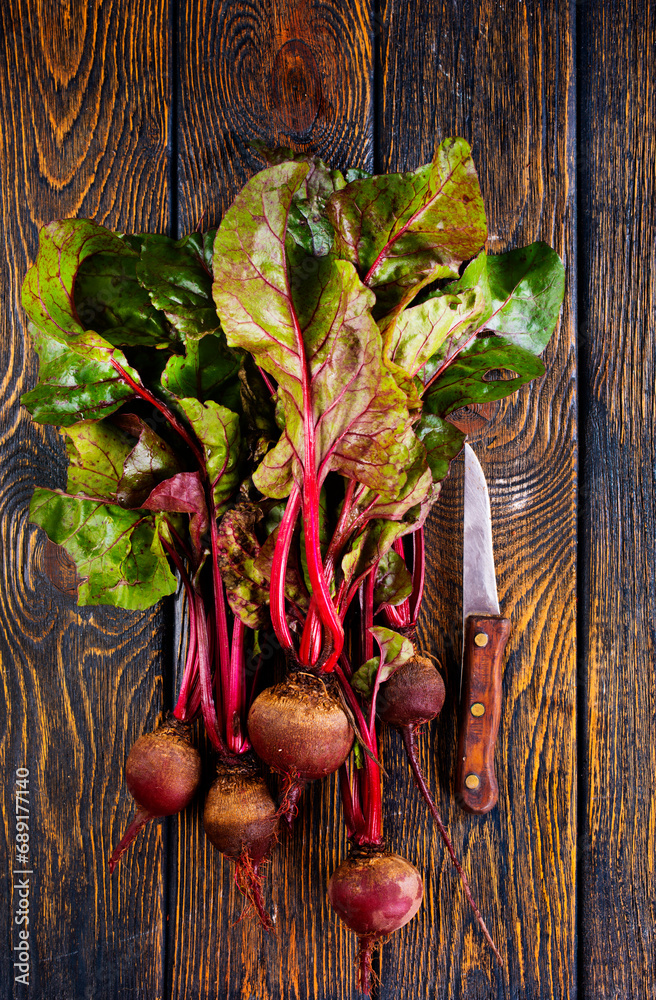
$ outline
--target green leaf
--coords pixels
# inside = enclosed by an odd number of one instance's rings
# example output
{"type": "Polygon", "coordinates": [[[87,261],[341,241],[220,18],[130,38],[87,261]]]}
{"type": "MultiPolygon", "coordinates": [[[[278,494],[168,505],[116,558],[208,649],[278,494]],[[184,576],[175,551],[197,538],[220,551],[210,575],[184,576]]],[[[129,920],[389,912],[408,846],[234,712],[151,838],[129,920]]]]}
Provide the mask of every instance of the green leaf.
{"type": "Polygon", "coordinates": [[[434,484],[441,483],[448,474],[451,461],[458,455],[464,446],[466,435],[451,423],[432,413],[424,411],[414,431],[425,447],[428,463],[434,484]]]}
{"type": "MultiPolygon", "coordinates": [[[[324,460],[323,473],[334,470],[367,486],[370,490],[395,495],[402,493],[407,479],[407,467],[413,461],[414,441],[404,393],[397,387],[391,375],[384,373],[370,402],[359,414],[352,410],[348,421],[348,397],[345,401],[343,423],[347,425],[339,437],[332,420],[336,407],[326,409],[320,423],[326,443],[333,434],[336,439],[324,460]]],[[[333,383],[333,393],[344,388],[333,383]]],[[[369,371],[374,373],[373,363],[369,371]]]]}
{"type": "Polygon", "coordinates": [[[365,661],[354,673],[351,679],[351,686],[364,697],[369,699],[373,691],[377,674],[380,666],[380,657],[378,656],[365,661]]]}
{"type": "Polygon", "coordinates": [[[255,462],[259,462],[279,436],[279,430],[276,422],[274,404],[271,393],[251,356],[246,354],[239,372],[243,435],[246,444],[249,449],[251,459],[255,462]]]}
{"type": "Polygon", "coordinates": [[[353,746],[354,764],[357,770],[361,770],[365,764],[365,754],[362,745],[358,739],[356,739],[353,746]]]}
{"type": "Polygon", "coordinates": [[[345,187],[346,181],[339,170],[331,170],[319,157],[307,157],[304,162],[309,162],[310,169],[303,183],[296,193],[292,202],[288,224],[288,236],[308,255],[318,257],[326,256],[332,248],[334,239],[333,228],[325,213],[326,202],[331,195],[345,187]]]}
{"type": "Polygon", "coordinates": [[[208,334],[200,339],[188,339],[185,356],[174,355],[168,361],[161,380],[165,389],[180,398],[195,398],[203,402],[211,399],[233,408],[239,404],[239,386],[236,379],[241,363],[241,356],[228,348],[223,335],[208,334]]]}
{"type": "Polygon", "coordinates": [[[177,339],[162,313],[153,306],[148,294],[140,284],[137,276],[138,258],[124,253],[124,244],[121,240],[121,252],[97,253],[85,259],[81,264],[75,278],[74,291],[74,301],[76,314],[84,328],[94,330],[115,346],[127,346],[144,345],[152,347],[169,347],[177,339]]]}
{"type": "Polygon", "coordinates": [[[40,379],[36,387],[23,395],[20,400],[27,408],[36,422],[68,426],[83,420],[98,420],[113,413],[127,400],[134,396],[133,391],[119,376],[110,359],[114,358],[135,381],[139,381],[139,375],[128,363],[123,353],[91,331],[83,332],[71,339],[69,346],[49,336],[30,324],[29,330],[40,359],[39,375],[40,379]]]}
{"type": "Polygon", "coordinates": [[[379,683],[384,683],[394,671],[415,656],[414,646],[410,640],[388,629],[381,627],[375,627],[370,630],[374,636],[381,651],[381,655],[365,662],[354,674],[351,680],[352,687],[369,700],[372,696],[378,675],[379,683]]]}
{"type": "Polygon", "coordinates": [[[370,490],[365,491],[359,499],[357,506],[362,512],[366,511],[369,518],[383,518],[401,522],[412,509],[436,498],[432,494],[432,475],[427,463],[426,450],[414,433],[410,432],[407,437],[408,445],[408,457],[401,488],[392,491],[384,489],[378,492],[370,490]]]}
{"type": "Polygon", "coordinates": [[[374,604],[380,610],[381,605],[398,605],[412,594],[412,577],[407,568],[403,559],[391,548],[380,560],[376,572],[374,595],[374,604]]]}
{"type": "Polygon", "coordinates": [[[130,610],[142,610],[153,605],[161,598],[176,592],[177,581],[170,569],[158,535],[158,518],[94,500],[70,496],[61,492],[36,488],[30,506],[30,519],[44,529],[52,541],[63,546],[75,564],[79,580],[78,601],[80,605],[110,604],[130,610]]]}
{"type": "Polygon", "coordinates": [[[346,585],[349,589],[361,582],[375,564],[381,560],[392,547],[396,540],[415,530],[423,524],[429,509],[427,505],[419,505],[406,513],[404,520],[396,521],[379,518],[371,520],[357,536],[351,539],[341,561],[341,565],[346,585]]]}
{"type": "Polygon", "coordinates": [[[326,202],[333,193],[345,187],[346,182],[341,172],[336,169],[331,169],[318,157],[298,152],[289,148],[280,148],[273,150],[259,149],[268,166],[276,166],[283,163],[307,164],[310,168],[303,184],[298,188],[291,203],[288,224],[288,236],[309,256],[324,256],[331,250],[334,236],[333,229],[325,213],[326,202]]]}
{"type": "Polygon", "coordinates": [[[370,172],[362,168],[357,167],[347,168],[344,175],[347,183],[350,183],[355,180],[361,180],[372,176],[370,172]]]}
{"type": "Polygon", "coordinates": [[[336,231],[335,250],[341,257],[355,264],[365,284],[377,291],[377,315],[382,315],[394,307],[406,294],[408,287],[427,278],[457,277],[458,265],[478,252],[486,240],[485,213],[477,177],[468,145],[463,139],[445,139],[437,149],[433,162],[411,173],[384,175],[354,181],[331,198],[327,206],[328,215],[336,231]]]}
{"type": "Polygon", "coordinates": [[[512,394],[522,385],[543,374],[545,370],[542,361],[533,354],[500,337],[483,337],[477,338],[461,352],[437,379],[427,392],[424,403],[425,412],[443,416],[463,406],[496,400],[512,394]],[[510,380],[490,380],[485,378],[491,373],[500,370],[514,372],[517,377],[510,380]]]}
{"type": "Polygon", "coordinates": [[[413,643],[407,638],[385,627],[376,626],[370,630],[380,648],[382,661],[387,667],[397,667],[412,659],[415,654],[413,643]]]}
{"type": "Polygon", "coordinates": [[[460,295],[448,294],[439,294],[418,305],[405,309],[384,332],[385,346],[385,356],[392,370],[401,369],[407,378],[413,378],[435,354],[447,356],[474,334],[485,317],[486,303],[480,290],[464,290],[460,295]]]}
{"type": "Polygon", "coordinates": [[[304,382],[309,371],[309,397],[315,418],[317,463],[320,482],[332,468],[376,488],[391,488],[402,479],[407,450],[405,435],[410,420],[403,395],[383,371],[381,338],[369,311],[374,298],[362,285],[350,263],[328,259],[316,261],[316,271],[305,280],[302,275],[292,289],[285,250],[289,214],[293,199],[309,172],[306,164],[285,163],[261,172],[248,183],[222,221],[215,244],[214,297],[229,344],[249,351],[259,365],[276,379],[285,411],[285,434],[254,479],[259,489],[267,489],[266,482],[274,480],[275,497],[282,495],[281,484],[289,482],[284,467],[291,461],[300,480],[304,453],[304,382]]]}
{"type": "Polygon", "coordinates": [[[537,355],[542,352],[555,329],[564,297],[565,278],[564,267],[557,253],[544,242],[537,243],[499,255],[489,256],[483,252],[469,265],[460,279],[448,287],[447,291],[460,292],[470,289],[480,289],[488,307],[484,328],[501,334],[509,341],[537,355]]]}
{"type": "Polygon", "coordinates": [[[295,452],[287,434],[283,432],[275,446],[268,451],[253,474],[253,482],[257,489],[265,496],[272,499],[283,499],[288,496],[294,483],[293,464],[295,452]]]}
{"type": "Polygon", "coordinates": [[[65,428],[66,440],[66,449],[69,462],[68,470],[67,491],[70,495],[80,494],[115,501],[116,495],[123,472],[123,465],[134,445],[134,439],[109,421],[84,421],[65,428]]]}
{"type": "Polygon", "coordinates": [[[212,401],[204,404],[196,399],[180,399],[178,404],[185,414],[203,447],[211,488],[218,512],[229,501],[239,486],[239,474],[241,441],[238,415],[225,407],[212,401]]]}
{"type": "Polygon", "coordinates": [[[291,203],[309,171],[309,164],[283,163],[260,172],[247,183],[223,218],[215,240],[213,261],[214,273],[213,294],[219,316],[229,344],[251,352],[257,364],[274,376],[287,391],[299,398],[299,348],[287,268],[285,242],[291,203]]]}
{"type": "Polygon", "coordinates": [[[177,241],[161,235],[144,236],[140,259],[136,267],[136,273],[156,309],[161,310],[183,339],[198,338],[218,331],[219,323],[212,297],[212,251],[215,235],[215,229],[204,234],[194,232],[177,241]]]}
{"type": "Polygon", "coordinates": [[[95,253],[107,253],[135,258],[137,254],[120,236],[89,220],[72,220],[55,221],[41,229],[39,236],[39,248],[35,262],[28,271],[22,289],[22,304],[30,319],[43,333],[62,343],[69,343],[84,334],[86,328],[81,324],[76,313],[73,297],[73,290],[77,273],[83,261],[95,253]]]}
{"type": "Polygon", "coordinates": [[[156,434],[145,421],[131,414],[124,414],[113,419],[122,430],[138,439],[125,459],[122,476],[118,485],[116,499],[121,506],[133,508],[141,506],[158,483],[175,475],[182,470],[178,458],[169,444],[156,434]]]}

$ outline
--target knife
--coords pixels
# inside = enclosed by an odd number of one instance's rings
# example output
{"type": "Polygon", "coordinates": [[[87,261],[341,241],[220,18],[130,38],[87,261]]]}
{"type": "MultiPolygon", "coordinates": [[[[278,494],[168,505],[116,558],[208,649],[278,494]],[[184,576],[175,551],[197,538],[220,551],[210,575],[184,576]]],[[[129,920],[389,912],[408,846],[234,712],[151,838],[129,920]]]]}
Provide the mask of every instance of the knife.
{"type": "Polygon", "coordinates": [[[500,721],[503,654],[510,634],[511,622],[500,615],[495,573],[489,496],[484,473],[472,448],[465,443],[464,537],[463,544],[463,652],[461,674],[461,714],[456,785],[456,795],[461,807],[472,813],[483,814],[489,812],[498,801],[498,787],[494,766],[494,749],[500,721]]]}

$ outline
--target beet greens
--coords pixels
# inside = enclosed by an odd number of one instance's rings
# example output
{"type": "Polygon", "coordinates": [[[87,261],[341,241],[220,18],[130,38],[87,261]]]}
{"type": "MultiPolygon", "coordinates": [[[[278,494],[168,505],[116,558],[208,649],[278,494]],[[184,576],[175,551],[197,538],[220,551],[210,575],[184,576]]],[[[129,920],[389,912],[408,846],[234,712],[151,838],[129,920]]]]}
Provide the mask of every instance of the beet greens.
{"type": "Polygon", "coordinates": [[[200,717],[215,758],[215,778],[205,806],[204,826],[213,844],[235,864],[235,882],[268,928],[259,868],[277,841],[280,818],[291,827],[305,783],[337,771],[352,854],[331,878],[330,899],[338,914],[360,936],[360,985],[370,992],[372,951],[380,939],[410,920],[422,902],[421,877],[408,861],[384,849],[384,797],[376,724],[381,719],[400,729],[415,782],[434,817],[486,938],[500,958],[474,901],[419,766],[415,732],[439,713],[444,697],[443,680],[416,644],[426,559],[423,525],[466,438],[449,417],[461,407],[504,397],[545,372],[539,356],[557,324],[565,277],[558,255],[544,243],[488,256],[484,206],[469,148],[463,139],[446,139],[431,163],[412,172],[382,176],[332,169],[316,157],[284,150],[264,154],[268,165],[248,181],[215,230],[181,238],[113,233],[88,219],[53,222],[41,231],[38,254],[24,281],[23,302],[40,362],[40,382],[22,398],[34,420],[63,428],[69,470],[65,488],[36,487],[29,515],[74,561],[79,579],[78,602],[140,610],[182,590],[188,638],[172,720],[134,745],[126,778],[139,812],[112,856],[112,867],[146,820],[184,809],[198,788],[200,758],[188,735],[200,717]],[[284,674],[262,691],[263,639],[272,633],[284,655],[284,674]],[[282,778],[278,805],[272,800],[255,755],[282,778]]]}

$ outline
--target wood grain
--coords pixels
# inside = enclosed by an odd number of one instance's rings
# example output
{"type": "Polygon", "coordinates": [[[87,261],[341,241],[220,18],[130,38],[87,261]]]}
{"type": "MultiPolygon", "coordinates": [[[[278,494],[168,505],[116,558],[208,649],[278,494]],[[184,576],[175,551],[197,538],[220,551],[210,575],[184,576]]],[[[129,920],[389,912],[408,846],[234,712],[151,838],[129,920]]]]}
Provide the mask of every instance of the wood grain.
{"type": "Polygon", "coordinates": [[[372,156],[372,54],[368,5],[359,0],[198,0],[181,6],[179,32],[180,94],[178,112],[178,187],[180,232],[191,230],[202,216],[206,226],[215,225],[249,176],[264,165],[252,142],[274,147],[280,145],[316,153],[335,165],[368,166],[372,156]]]}
{"type": "Polygon", "coordinates": [[[468,2],[456,5],[430,0],[420,4],[383,3],[379,41],[381,92],[377,122],[379,169],[409,169],[430,158],[437,141],[454,133],[469,138],[478,169],[489,222],[489,247],[493,252],[541,238],[553,244],[567,264],[568,294],[559,334],[547,353],[548,375],[500,406],[492,423],[471,434],[490,486],[500,605],[514,628],[507,650],[498,751],[499,807],[486,817],[469,817],[454,804],[455,710],[459,682],[461,634],[461,471],[457,469],[428,529],[429,573],[421,635],[425,649],[445,659],[451,678],[451,704],[434,735],[425,739],[424,767],[439,790],[438,803],[472,883],[475,896],[505,958],[504,969],[498,970],[473,922],[448,862],[407,787],[406,768],[395,770],[389,797],[399,804],[386,823],[393,846],[417,844],[410,855],[427,874],[428,899],[419,920],[404,930],[402,943],[385,947],[382,997],[484,1000],[494,997],[566,998],[575,996],[575,844],[576,840],[575,733],[576,421],[574,327],[574,57],[569,6],[555,2],[517,3],[468,2]]]}
{"type": "Polygon", "coordinates": [[[584,717],[584,791],[581,851],[581,991],[586,998],[654,997],[656,989],[656,844],[653,825],[656,814],[655,643],[656,591],[654,569],[655,492],[654,487],[656,416],[654,408],[655,339],[654,280],[656,221],[656,108],[653,77],[656,54],[656,6],[653,2],[589,5],[581,38],[579,173],[581,195],[580,238],[580,353],[585,409],[583,430],[585,486],[581,502],[586,544],[583,551],[584,717]]]}
{"type": "Polygon", "coordinates": [[[0,535],[3,553],[0,605],[2,820],[0,835],[2,864],[0,900],[4,953],[0,969],[1,996],[32,996],[50,1000],[66,998],[161,996],[164,976],[163,886],[160,865],[163,831],[152,828],[112,883],[105,859],[131,809],[121,778],[128,746],[144,727],[153,723],[161,707],[164,619],[160,611],[132,615],[104,608],[77,608],[65,566],[48,554],[44,536],[27,522],[27,508],[33,485],[61,486],[65,481],[64,449],[55,428],[34,426],[18,400],[36,379],[36,358],[25,337],[19,294],[25,270],[35,256],[39,226],[52,219],[80,214],[128,230],[164,229],[168,222],[169,43],[166,29],[167,5],[159,0],[114,0],[101,4],[12,0],[0,6],[0,162],[3,247],[0,282],[1,424],[0,535]],[[14,983],[11,965],[11,867],[15,857],[13,788],[16,767],[30,768],[32,875],[31,916],[32,977],[29,989],[14,983]]]}

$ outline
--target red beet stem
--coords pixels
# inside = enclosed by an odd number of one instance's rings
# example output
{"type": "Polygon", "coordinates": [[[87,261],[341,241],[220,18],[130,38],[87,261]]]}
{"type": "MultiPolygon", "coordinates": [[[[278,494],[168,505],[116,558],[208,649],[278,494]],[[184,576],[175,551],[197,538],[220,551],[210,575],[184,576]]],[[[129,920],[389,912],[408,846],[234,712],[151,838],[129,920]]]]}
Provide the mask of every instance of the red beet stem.
{"type": "Polygon", "coordinates": [[[408,615],[404,615],[397,606],[388,605],[383,608],[385,618],[390,626],[395,629],[404,628],[409,624],[408,615]]]}
{"type": "Polygon", "coordinates": [[[380,768],[370,757],[366,755],[364,766],[360,771],[360,775],[363,786],[363,797],[364,801],[365,825],[364,835],[356,840],[359,844],[378,845],[382,843],[383,839],[382,810],[382,786],[380,768]]]}
{"type": "Polygon", "coordinates": [[[270,610],[272,623],[276,637],[283,649],[293,650],[293,641],[285,610],[285,588],[287,565],[291,545],[301,502],[301,495],[298,487],[294,486],[288,498],[283,517],[278,530],[272,565],[270,585],[270,610]]]}
{"type": "Polygon", "coordinates": [[[455,868],[458,873],[467,899],[475,914],[478,923],[500,965],[503,966],[503,960],[494,942],[482,916],[473,898],[466,876],[456,855],[447,831],[438,812],[422,772],[418,761],[415,736],[415,727],[411,726],[400,727],[406,753],[413,773],[415,782],[427,805],[440,833],[455,868]]]}
{"type": "Polygon", "coordinates": [[[370,629],[373,627],[375,579],[378,563],[376,562],[362,585],[361,596],[361,662],[364,663],[373,657],[373,646],[374,640],[370,629]]]}
{"type": "Polygon", "coordinates": [[[246,625],[235,615],[233,626],[230,666],[227,688],[224,693],[224,708],[226,731],[226,740],[228,748],[233,754],[241,754],[250,747],[244,733],[245,693],[244,658],[246,625]]]}
{"type": "MultiPolygon", "coordinates": [[[[221,701],[225,702],[230,683],[230,672],[231,656],[225,596],[223,581],[220,574],[218,559],[218,531],[216,510],[212,495],[212,483],[208,489],[209,504],[210,526],[210,534],[212,553],[212,563],[215,651],[217,657],[221,688],[221,701]]],[[[227,726],[229,721],[225,720],[227,726]]]]}
{"type": "Polygon", "coordinates": [[[142,809],[138,809],[136,814],[126,830],[123,837],[110,856],[109,863],[110,876],[113,873],[120,859],[135,838],[148,821],[154,818],[153,814],[142,809]]]}
{"type": "Polygon", "coordinates": [[[189,638],[184,673],[179,695],[174,711],[174,716],[182,721],[188,721],[190,717],[190,708],[189,704],[190,690],[198,670],[196,615],[194,591],[181,559],[175,549],[160,534],[160,540],[165,550],[173,561],[184,585],[187,599],[189,638]]]}
{"type": "Polygon", "coordinates": [[[204,607],[201,595],[196,592],[194,596],[195,603],[201,696],[201,705],[205,727],[212,745],[223,755],[227,753],[226,748],[218,729],[218,723],[213,694],[211,657],[207,625],[204,607]]]}
{"type": "Polygon", "coordinates": [[[313,666],[321,656],[322,630],[321,620],[318,614],[314,597],[313,597],[303,629],[299,651],[299,660],[302,665],[309,666],[313,666]]]}
{"type": "Polygon", "coordinates": [[[134,392],[138,396],[148,402],[163,414],[171,426],[191,449],[201,469],[205,471],[205,465],[202,453],[194,440],[170,409],[143,386],[133,380],[114,357],[109,360],[122,379],[134,392]]]}
{"type": "Polygon", "coordinates": [[[410,624],[416,624],[417,618],[423,595],[425,576],[425,539],[423,525],[412,534],[413,550],[413,568],[412,572],[413,582],[413,588],[410,600],[410,624]]]}
{"type": "MultiPolygon", "coordinates": [[[[408,597],[395,607],[400,619],[399,625],[406,626],[410,623],[410,603],[408,597]]],[[[394,551],[406,562],[404,543],[403,538],[397,538],[393,544],[394,551]]]]}
{"type": "Polygon", "coordinates": [[[349,772],[345,762],[339,769],[339,782],[342,807],[349,837],[354,835],[358,828],[358,820],[356,816],[355,805],[352,790],[349,772]]]}
{"type": "MultiPolygon", "coordinates": [[[[353,505],[353,498],[356,484],[354,480],[348,480],[339,518],[326,552],[324,563],[324,573],[329,584],[334,576],[335,561],[351,534],[352,529],[351,520],[353,505]]],[[[317,599],[313,594],[310,604],[301,639],[299,657],[301,664],[312,665],[319,659],[321,651],[321,622],[318,611],[317,599]]]]}
{"type": "Polygon", "coordinates": [[[264,369],[258,366],[258,370],[271,396],[275,394],[276,390],[273,382],[268,375],[264,369]]]}
{"type": "Polygon", "coordinates": [[[320,496],[316,464],[316,432],[310,385],[301,330],[294,315],[294,322],[302,365],[303,416],[304,420],[303,493],[303,515],[305,550],[308,573],[322,623],[332,637],[332,649],[323,667],[325,673],[333,671],[344,645],[344,630],[332,599],[324,570],[320,542],[320,526],[319,522],[320,496]]]}

